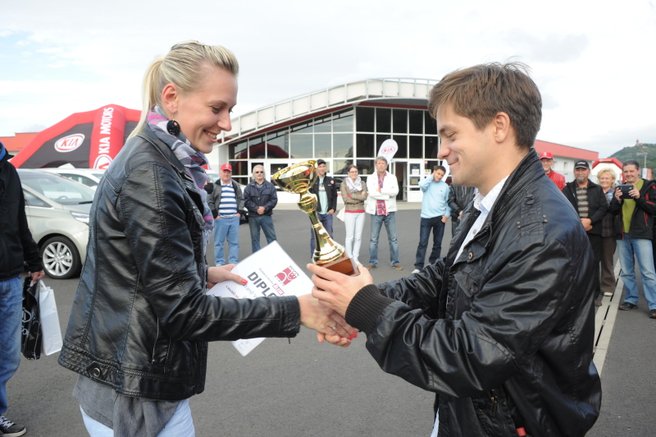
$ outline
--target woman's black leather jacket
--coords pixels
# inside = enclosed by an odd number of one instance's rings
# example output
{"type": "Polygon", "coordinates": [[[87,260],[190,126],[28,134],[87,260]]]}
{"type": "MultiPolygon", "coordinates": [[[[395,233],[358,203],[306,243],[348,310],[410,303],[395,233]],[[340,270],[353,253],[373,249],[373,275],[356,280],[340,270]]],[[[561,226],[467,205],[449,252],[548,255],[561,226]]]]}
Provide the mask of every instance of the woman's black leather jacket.
{"type": "Polygon", "coordinates": [[[106,173],[97,191],[91,213],[88,253],[74,301],[59,364],[96,381],[109,385],[122,394],[160,400],[182,400],[204,390],[208,341],[260,337],[293,337],[299,330],[300,311],[296,298],[221,299],[206,295],[206,265],[202,242],[204,225],[201,199],[183,166],[167,145],[162,143],[147,126],[139,135],[129,140],[106,173]]]}
{"type": "MultiPolygon", "coordinates": [[[[457,260],[453,260],[467,232],[458,232],[445,260],[426,267],[421,272],[393,282],[363,288],[349,306],[346,316],[349,323],[367,332],[367,348],[383,369],[427,390],[436,392],[440,423],[439,436],[516,436],[518,427],[524,427],[530,436],[582,436],[594,423],[599,413],[601,398],[600,380],[593,362],[594,313],[593,258],[587,237],[574,210],[557,188],[545,175],[532,149],[508,179],[482,229],[465,248],[457,260]]],[[[460,223],[468,228],[474,221],[474,209],[471,204],[460,223]]]]}

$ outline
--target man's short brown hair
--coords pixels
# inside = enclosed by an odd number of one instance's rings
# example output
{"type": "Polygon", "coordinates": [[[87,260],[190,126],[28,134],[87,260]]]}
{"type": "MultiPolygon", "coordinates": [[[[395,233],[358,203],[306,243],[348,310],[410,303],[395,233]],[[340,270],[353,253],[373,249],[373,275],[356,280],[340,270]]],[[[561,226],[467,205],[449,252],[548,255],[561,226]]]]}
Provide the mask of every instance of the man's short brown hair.
{"type": "Polygon", "coordinates": [[[435,118],[440,105],[451,104],[455,113],[470,119],[478,129],[482,129],[500,112],[506,113],[516,134],[517,144],[521,147],[533,147],[541,122],[541,96],[537,86],[528,75],[526,65],[518,63],[492,63],[478,65],[449,73],[431,89],[429,100],[429,112],[435,118]]]}

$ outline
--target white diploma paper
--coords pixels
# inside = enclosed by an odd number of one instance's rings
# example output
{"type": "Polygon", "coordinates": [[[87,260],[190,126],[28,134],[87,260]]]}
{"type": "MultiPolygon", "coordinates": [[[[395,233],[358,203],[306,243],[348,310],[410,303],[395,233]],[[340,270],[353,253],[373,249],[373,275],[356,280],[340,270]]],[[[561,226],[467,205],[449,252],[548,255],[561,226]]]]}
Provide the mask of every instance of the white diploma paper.
{"type": "MultiPolygon", "coordinates": [[[[265,247],[249,256],[236,265],[233,271],[249,281],[245,286],[229,281],[219,283],[209,290],[208,294],[220,297],[240,298],[250,298],[276,296],[298,296],[310,293],[313,285],[310,279],[289,256],[275,240],[265,247]]],[[[251,339],[242,339],[231,342],[242,356],[245,356],[264,340],[264,338],[255,338],[251,339]]]]}

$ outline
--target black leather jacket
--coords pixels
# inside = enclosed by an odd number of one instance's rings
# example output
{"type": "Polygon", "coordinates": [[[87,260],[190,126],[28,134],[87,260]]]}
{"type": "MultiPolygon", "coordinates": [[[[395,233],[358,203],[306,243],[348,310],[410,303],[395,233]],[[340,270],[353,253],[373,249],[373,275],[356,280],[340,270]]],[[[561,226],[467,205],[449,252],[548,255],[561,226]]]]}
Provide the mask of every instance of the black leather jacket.
{"type": "Polygon", "coordinates": [[[299,306],[296,298],[265,298],[238,300],[206,295],[206,263],[202,247],[203,229],[202,204],[193,182],[168,146],[161,142],[147,126],[138,136],[129,140],[108,170],[97,190],[91,212],[88,253],[74,301],[59,362],[63,366],[96,381],[109,385],[122,394],[160,400],[181,400],[204,390],[208,341],[270,336],[281,337],[294,336],[299,330],[299,306]]]}
{"type": "MultiPolygon", "coordinates": [[[[336,212],[337,206],[337,193],[340,185],[336,183],[335,179],[327,175],[324,175],[323,182],[324,188],[327,196],[328,204],[326,210],[327,211],[333,210],[333,212],[336,212]]],[[[319,177],[317,176],[313,184],[310,188],[309,191],[317,196],[317,212],[322,210],[321,200],[319,194],[319,177]]]]}
{"type": "MultiPolygon", "coordinates": [[[[346,316],[348,323],[367,332],[367,348],[383,370],[402,377],[413,384],[438,394],[440,436],[517,436],[516,427],[523,426],[532,437],[583,436],[598,417],[601,399],[600,380],[592,360],[594,329],[593,257],[587,237],[576,214],[558,189],[545,175],[535,153],[528,153],[507,181],[483,227],[454,263],[454,258],[467,232],[460,232],[452,243],[446,259],[424,268],[421,272],[393,282],[363,288],[349,305],[346,316]]],[[[476,215],[471,205],[465,212],[461,226],[471,227],[476,215]]]]}

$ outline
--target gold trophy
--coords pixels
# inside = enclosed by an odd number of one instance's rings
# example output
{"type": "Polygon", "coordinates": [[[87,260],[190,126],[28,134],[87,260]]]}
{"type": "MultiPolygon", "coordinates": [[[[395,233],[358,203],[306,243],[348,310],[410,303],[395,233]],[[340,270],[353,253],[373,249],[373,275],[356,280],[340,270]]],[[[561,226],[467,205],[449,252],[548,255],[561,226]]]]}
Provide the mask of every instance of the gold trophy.
{"type": "Polygon", "coordinates": [[[284,190],[290,192],[300,194],[299,206],[308,216],[311,221],[316,244],[313,259],[314,263],[332,270],[349,275],[357,275],[359,272],[353,260],[346,255],[344,247],[339,244],[332,239],[320,221],[316,210],[318,201],[316,195],[308,192],[316,178],[315,166],[316,160],[309,160],[292,165],[280,170],[271,176],[273,183],[284,190]]]}

